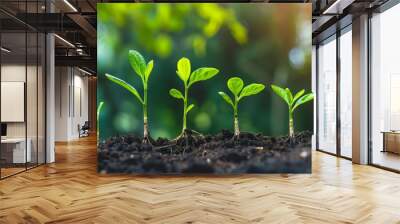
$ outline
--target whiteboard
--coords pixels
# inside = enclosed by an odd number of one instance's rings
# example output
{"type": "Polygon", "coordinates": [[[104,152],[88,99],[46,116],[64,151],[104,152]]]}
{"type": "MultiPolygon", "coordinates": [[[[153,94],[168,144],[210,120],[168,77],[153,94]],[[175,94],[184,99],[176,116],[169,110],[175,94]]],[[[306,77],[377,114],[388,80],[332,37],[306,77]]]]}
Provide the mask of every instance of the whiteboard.
{"type": "Polygon", "coordinates": [[[25,89],[24,82],[1,82],[1,122],[24,122],[24,113],[25,89]]]}

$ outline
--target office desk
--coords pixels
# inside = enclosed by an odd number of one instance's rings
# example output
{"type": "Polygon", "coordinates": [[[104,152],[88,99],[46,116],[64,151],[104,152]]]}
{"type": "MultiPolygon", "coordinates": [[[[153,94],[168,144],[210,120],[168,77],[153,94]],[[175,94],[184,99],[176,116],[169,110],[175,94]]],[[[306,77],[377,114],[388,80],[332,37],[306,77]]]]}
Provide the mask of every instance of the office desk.
{"type": "Polygon", "coordinates": [[[382,132],[383,134],[383,151],[381,152],[391,152],[393,153],[400,154],[400,132],[399,132],[385,131],[387,132],[382,132]]]}
{"type": "Polygon", "coordinates": [[[30,138],[29,137],[25,143],[25,139],[26,138],[7,138],[5,139],[1,139],[1,147],[2,152],[1,153],[2,159],[5,159],[6,163],[20,163],[31,162],[31,147],[32,143],[30,138]],[[26,150],[25,152],[25,145],[27,145],[26,150]],[[28,144],[26,144],[27,141],[28,144]]]}

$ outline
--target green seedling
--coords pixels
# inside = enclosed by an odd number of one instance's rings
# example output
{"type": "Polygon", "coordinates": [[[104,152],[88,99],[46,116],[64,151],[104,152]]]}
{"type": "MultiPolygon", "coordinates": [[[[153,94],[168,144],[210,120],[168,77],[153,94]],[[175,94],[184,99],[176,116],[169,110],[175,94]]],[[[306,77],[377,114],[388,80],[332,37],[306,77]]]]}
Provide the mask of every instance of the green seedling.
{"type": "Polygon", "coordinates": [[[193,84],[198,82],[207,80],[213,77],[218,74],[219,70],[215,68],[208,67],[204,67],[196,69],[195,71],[191,72],[191,64],[189,59],[183,57],[178,61],[177,66],[177,74],[179,78],[183,81],[184,87],[184,95],[179,90],[175,89],[170,89],[169,94],[173,97],[182,100],[184,105],[183,108],[183,118],[182,129],[181,133],[178,138],[183,136],[187,127],[187,115],[190,110],[194,108],[194,104],[188,105],[188,93],[189,89],[193,84]]]}
{"type": "Polygon", "coordinates": [[[98,106],[97,111],[97,140],[99,143],[99,138],[100,128],[99,124],[100,116],[101,111],[104,104],[104,103],[105,102],[101,101],[98,106]]]}
{"type": "Polygon", "coordinates": [[[243,88],[244,84],[242,79],[238,77],[232,77],[234,78],[230,78],[227,82],[228,89],[232,92],[233,96],[233,101],[230,96],[222,91],[217,93],[228,103],[228,104],[232,106],[234,115],[234,136],[235,138],[239,137],[240,133],[239,125],[238,112],[238,104],[241,99],[248,96],[255,95],[259,93],[263,90],[265,89],[265,85],[257,83],[253,83],[248,85],[243,88]]]}
{"type": "Polygon", "coordinates": [[[289,88],[284,89],[275,85],[271,85],[272,90],[287,103],[289,112],[289,137],[293,138],[294,136],[294,126],[293,115],[296,108],[305,103],[310,101],[314,99],[314,95],[313,93],[309,93],[304,95],[305,91],[304,89],[301,90],[294,95],[294,96],[289,88]]]}
{"type": "Polygon", "coordinates": [[[128,56],[129,61],[131,66],[137,75],[141,78],[143,86],[143,99],[135,88],[131,85],[123,80],[111,75],[107,74],[106,73],[106,77],[111,81],[119,85],[127,90],[135,96],[139,101],[142,105],[143,109],[143,125],[144,123],[143,132],[144,130],[143,139],[143,143],[150,143],[149,135],[148,120],[147,110],[148,100],[148,81],[154,65],[153,59],[146,64],[146,62],[142,55],[138,52],[134,50],[130,50],[128,56]]]}

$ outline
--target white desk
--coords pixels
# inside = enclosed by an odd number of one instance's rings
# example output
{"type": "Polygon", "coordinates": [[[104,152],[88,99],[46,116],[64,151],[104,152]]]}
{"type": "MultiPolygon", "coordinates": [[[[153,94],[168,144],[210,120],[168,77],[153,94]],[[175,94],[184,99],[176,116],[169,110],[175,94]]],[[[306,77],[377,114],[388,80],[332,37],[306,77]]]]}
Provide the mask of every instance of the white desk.
{"type": "Polygon", "coordinates": [[[26,150],[25,152],[25,147],[26,143],[25,142],[25,138],[4,138],[6,139],[1,139],[1,141],[2,147],[6,146],[7,147],[13,146],[13,158],[12,162],[15,163],[20,163],[31,162],[31,147],[32,143],[30,138],[27,138],[27,145],[26,150]]]}

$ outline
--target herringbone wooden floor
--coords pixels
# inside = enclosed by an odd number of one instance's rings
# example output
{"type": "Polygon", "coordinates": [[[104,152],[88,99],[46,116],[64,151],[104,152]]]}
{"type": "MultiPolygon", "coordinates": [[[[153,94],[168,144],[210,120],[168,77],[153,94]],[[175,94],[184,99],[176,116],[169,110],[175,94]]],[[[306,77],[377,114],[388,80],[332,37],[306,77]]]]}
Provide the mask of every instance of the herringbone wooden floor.
{"type": "Polygon", "coordinates": [[[368,223],[375,224],[400,223],[400,175],[367,166],[352,165],[351,162],[318,152],[313,153],[313,175],[251,175],[223,177],[149,177],[127,176],[104,176],[96,174],[96,143],[92,137],[80,141],[57,145],[57,163],[43,166],[19,175],[0,181],[0,223],[164,223],[217,223],[221,224],[230,223],[368,223]]]}

